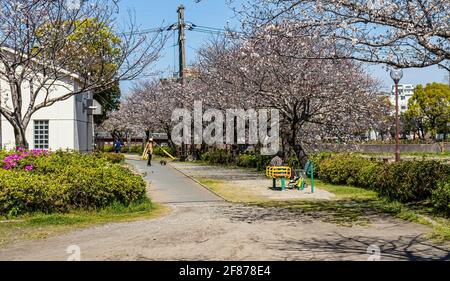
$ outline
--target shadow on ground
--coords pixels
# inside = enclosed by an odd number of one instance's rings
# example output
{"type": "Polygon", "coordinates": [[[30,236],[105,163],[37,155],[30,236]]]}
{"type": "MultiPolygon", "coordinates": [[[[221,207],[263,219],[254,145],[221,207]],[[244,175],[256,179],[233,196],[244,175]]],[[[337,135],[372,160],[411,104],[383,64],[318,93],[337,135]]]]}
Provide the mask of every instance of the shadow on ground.
{"type": "Polygon", "coordinates": [[[383,239],[371,237],[364,237],[360,236],[346,237],[340,234],[334,233],[325,239],[290,240],[286,240],[267,245],[271,249],[278,251],[280,256],[294,259],[303,252],[307,252],[315,258],[323,257],[326,259],[339,259],[340,255],[347,257],[353,255],[362,259],[368,259],[373,252],[369,250],[372,245],[379,247],[380,251],[380,260],[405,260],[416,261],[437,260],[446,261],[450,260],[450,252],[444,247],[438,246],[430,242],[421,235],[413,236],[401,236],[395,239],[383,239]]]}
{"type": "Polygon", "coordinates": [[[325,222],[333,223],[344,226],[361,225],[369,224],[373,220],[383,218],[388,218],[388,215],[376,211],[372,208],[363,204],[365,202],[343,201],[339,200],[333,201],[325,200],[321,201],[317,200],[301,200],[297,201],[273,201],[265,203],[242,205],[236,205],[222,211],[229,216],[231,220],[244,221],[250,223],[261,221],[293,221],[306,223],[310,223],[318,220],[325,222]]]}

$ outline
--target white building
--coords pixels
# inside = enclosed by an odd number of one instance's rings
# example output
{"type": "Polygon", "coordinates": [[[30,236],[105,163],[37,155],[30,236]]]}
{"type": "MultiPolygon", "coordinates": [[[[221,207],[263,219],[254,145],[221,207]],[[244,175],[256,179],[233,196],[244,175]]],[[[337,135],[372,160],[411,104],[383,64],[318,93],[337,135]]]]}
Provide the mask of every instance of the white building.
{"type": "MultiPolygon", "coordinates": [[[[401,113],[405,112],[408,108],[408,100],[412,97],[415,86],[411,84],[399,84],[398,87],[398,92],[399,112],[401,113]]],[[[395,107],[395,85],[392,85],[391,90],[390,97],[389,95],[390,101],[395,107]]]]}
{"type": "MultiPolygon", "coordinates": [[[[50,106],[40,109],[33,114],[30,122],[26,130],[26,136],[30,149],[47,149],[51,150],[66,149],[84,152],[92,151],[93,147],[94,137],[93,114],[98,113],[99,107],[94,111],[95,108],[100,106],[92,99],[92,93],[86,93],[73,96],[63,101],[59,101],[50,106]]],[[[58,80],[52,88],[50,95],[54,97],[60,96],[72,92],[76,92],[81,86],[81,82],[76,74],[67,73],[62,80],[58,80]]],[[[3,115],[1,117],[0,139],[2,148],[11,149],[15,148],[15,140],[13,127],[3,115]]],[[[0,74],[0,102],[3,107],[12,108],[12,103],[9,85],[3,79],[0,74]]],[[[30,102],[30,97],[28,93],[30,85],[22,85],[23,101],[22,114],[25,114],[30,102]]],[[[42,102],[46,94],[43,91],[38,93],[36,100],[36,104],[42,102]]]]}

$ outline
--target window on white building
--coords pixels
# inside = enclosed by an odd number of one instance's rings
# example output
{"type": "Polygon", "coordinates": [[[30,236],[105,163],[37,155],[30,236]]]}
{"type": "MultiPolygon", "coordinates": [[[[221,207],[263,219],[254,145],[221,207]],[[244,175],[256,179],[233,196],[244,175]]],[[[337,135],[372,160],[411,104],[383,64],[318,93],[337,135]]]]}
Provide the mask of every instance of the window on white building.
{"type": "Polygon", "coordinates": [[[406,110],[406,106],[401,106],[402,111],[403,110],[406,110]]]}
{"type": "Polygon", "coordinates": [[[47,120],[34,120],[34,148],[37,149],[48,149],[49,147],[49,121],[47,120]]]}
{"type": "Polygon", "coordinates": [[[405,96],[401,96],[401,100],[405,100],[405,96]]]}

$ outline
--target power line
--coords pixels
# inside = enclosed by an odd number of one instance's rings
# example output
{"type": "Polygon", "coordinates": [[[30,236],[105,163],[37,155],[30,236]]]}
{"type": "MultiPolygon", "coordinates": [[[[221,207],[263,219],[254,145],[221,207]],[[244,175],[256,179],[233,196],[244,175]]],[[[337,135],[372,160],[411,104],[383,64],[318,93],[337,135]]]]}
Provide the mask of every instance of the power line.
{"type": "MultiPolygon", "coordinates": [[[[244,32],[234,30],[230,30],[221,28],[211,27],[200,25],[195,25],[197,24],[191,22],[187,22],[188,24],[186,29],[190,31],[194,31],[206,33],[225,34],[237,34],[242,33],[244,32]]],[[[178,28],[178,25],[179,24],[176,23],[163,27],[150,28],[141,30],[131,31],[118,33],[118,34],[123,35],[142,35],[152,33],[160,33],[175,30],[178,28]]]]}
{"type": "Polygon", "coordinates": [[[145,29],[141,30],[132,31],[117,33],[120,35],[141,35],[153,33],[160,33],[168,31],[171,31],[171,27],[174,25],[170,25],[170,26],[154,28],[145,29]]]}

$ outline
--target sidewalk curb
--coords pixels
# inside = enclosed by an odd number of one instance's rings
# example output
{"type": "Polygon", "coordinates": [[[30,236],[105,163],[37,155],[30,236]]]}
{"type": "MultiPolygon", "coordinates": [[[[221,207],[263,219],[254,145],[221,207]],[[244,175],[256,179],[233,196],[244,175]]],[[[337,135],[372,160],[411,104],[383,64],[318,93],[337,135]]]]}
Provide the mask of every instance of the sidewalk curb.
{"type": "Polygon", "coordinates": [[[173,169],[177,171],[185,176],[198,184],[207,190],[211,192],[217,196],[219,197],[226,202],[231,203],[232,203],[222,196],[214,191],[212,189],[198,181],[198,180],[191,176],[179,169],[174,166],[169,162],[166,164],[171,167],[173,169]]]}

